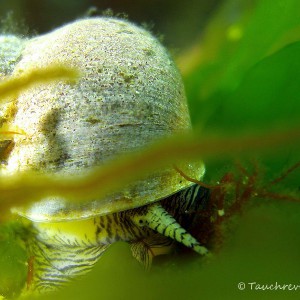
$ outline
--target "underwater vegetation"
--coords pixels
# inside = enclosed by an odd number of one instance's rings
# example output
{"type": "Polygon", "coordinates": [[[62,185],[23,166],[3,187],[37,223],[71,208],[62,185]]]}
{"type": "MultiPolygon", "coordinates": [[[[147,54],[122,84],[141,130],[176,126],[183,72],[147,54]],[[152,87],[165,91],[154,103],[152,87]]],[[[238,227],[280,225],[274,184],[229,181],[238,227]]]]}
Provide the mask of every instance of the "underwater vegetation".
{"type": "MultiPolygon", "coordinates": [[[[258,292],[267,298],[295,298],[297,291],[271,291],[251,290],[247,283],[255,282],[261,284],[299,284],[298,278],[300,245],[299,235],[300,215],[299,200],[300,90],[299,86],[300,72],[300,4],[296,1],[266,1],[256,2],[246,1],[240,6],[234,1],[226,1],[211,19],[200,41],[191,46],[191,50],[176,59],[182,72],[193,124],[195,130],[193,134],[175,136],[169,140],[155,144],[134,155],[125,156],[80,178],[61,177],[57,180],[51,176],[27,172],[9,177],[2,175],[0,182],[1,227],[0,232],[0,294],[10,297],[17,295],[31,283],[34,257],[29,257],[23,241],[27,234],[20,222],[20,217],[10,214],[10,208],[18,204],[28,204],[46,195],[53,194],[64,196],[75,202],[90,197],[100,197],[113,190],[121,187],[147,173],[181,159],[204,159],[207,173],[199,184],[207,187],[211,192],[208,206],[203,211],[191,212],[199,215],[199,225],[191,228],[192,234],[209,248],[212,254],[210,260],[204,260],[179,246],[173,255],[154,261],[151,271],[147,273],[134,261],[126,244],[116,242],[103,256],[93,271],[79,281],[54,295],[41,295],[40,299],[99,299],[99,296],[110,299],[124,298],[133,299],[140,298],[151,299],[159,297],[167,299],[182,298],[197,299],[201,297],[254,298],[258,292]],[[246,283],[246,290],[237,289],[240,282],[246,283]]],[[[9,78],[0,85],[0,101],[5,104],[32,84],[43,85],[59,80],[75,81],[81,76],[75,70],[62,66],[54,66],[9,78]]],[[[26,128],[12,127],[4,123],[0,132],[0,143],[19,135],[26,135],[26,128]]],[[[192,181],[196,178],[186,178],[192,181]]]]}

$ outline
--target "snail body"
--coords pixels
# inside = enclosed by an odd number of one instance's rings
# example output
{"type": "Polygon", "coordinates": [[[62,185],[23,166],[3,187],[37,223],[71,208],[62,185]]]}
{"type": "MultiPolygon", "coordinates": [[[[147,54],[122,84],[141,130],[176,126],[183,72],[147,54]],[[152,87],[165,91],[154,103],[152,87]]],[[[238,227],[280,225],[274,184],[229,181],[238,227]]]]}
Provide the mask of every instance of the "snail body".
{"type": "MultiPolygon", "coordinates": [[[[17,76],[28,70],[60,64],[78,68],[82,76],[77,84],[53,83],[42,86],[36,86],[19,95],[16,101],[17,110],[12,117],[12,123],[27,133],[14,139],[14,146],[7,159],[4,174],[14,174],[28,170],[57,175],[83,175],[96,166],[100,166],[127,153],[137,153],[142,148],[162,139],[191,131],[191,123],[181,77],[167,51],[150,33],[126,21],[112,18],[92,18],[77,21],[46,34],[26,41],[21,57],[14,67],[12,74],[17,76]]],[[[204,255],[208,250],[179,225],[180,218],[190,206],[198,208],[203,204],[202,188],[192,185],[171,166],[162,170],[158,170],[122,189],[108,195],[103,199],[92,199],[88,201],[76,202],[50,195],[29,206],[14,208],[14,212],[32,221],[34,234],[29,250],[36,257],[31,289],[50,289],[89,269],[112,242],[123,240],[131,242],[133,255],[147,267],[151,262],[149,248],[168,246],[173,239],[204,255]]],[[[203,162],[183,162],[179,167],[191,177],[200,178],[204,175],[203,162]]]]}
{"type": "Polygon", "coordinates": [[[197,213],[205,208],[210,195],[210,190],[197,185],[190,187],[156,203],[128,210],[78,221],[59,223],[37,223],[34,230],[30,229],[30,233],[34,232],[30,246],[30,253],[34,253],[34,263],[38,267],[27,289],[40,293],[54,291],[60,286],[67,284],[73,279],[88,272],[113,242],[124,241],[129,243],[132,254],[142,265],[146,270],[150,269],[154,256],[172,253],[176,242],[181,243],[202,255],[207,254],[207,249],[202,245],[180,225],[184,223],[187,229],[197,220],[197,213]]]}

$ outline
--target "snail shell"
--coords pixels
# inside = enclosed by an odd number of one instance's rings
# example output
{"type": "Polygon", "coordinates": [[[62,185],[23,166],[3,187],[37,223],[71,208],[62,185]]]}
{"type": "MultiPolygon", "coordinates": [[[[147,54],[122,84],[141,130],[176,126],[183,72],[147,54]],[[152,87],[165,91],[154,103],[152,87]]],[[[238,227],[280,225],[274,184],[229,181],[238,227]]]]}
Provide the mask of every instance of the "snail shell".
{"type": "Polygon", "coordinates": [[[15,66],[19,59],[26,42],[26,39],[22,39],[16,36],[12,35],[0,35],[0,79],[6,76],[11,74],[15,66]]]}
{"type": "MultiPolygon", "coordinates": [[[[160,43],[148,32],[126,21],[112,18],[93,18],[76,21],[44,35],[32,39],[27,42],[20,60],[14,68],[13,76],[34,68],[45,67],[55,64],[63,64],[78,68],[82,76],[76,85],[57,83],[34,87],[19,96],[17,100],[17,112],[12,123],[26,131],[26,136],[15,137],[15,145],[8,160],[6,172],[12,174],[21,171],[29,170],[66,175],[81,174],[95,166],[99,166],[125,153],[135,152],[153,142],[175,134],[191,131],[191,124],[184,89],[180,75],[168,53],[160,43]]],[[[53,197],[47,197],[29,207],[16,208],[17,213],[35,221],[51,221],[74,220],[139,207],[161,199],[191,185],[171,167],[156,172],[103,199],[93,199],[79,203],[71,203],[64,199],[53,197]]],[[[203,164],[186,162],[179,166],[190,176],[198,178],[204,174],[203,164]]]]}
{"type": "MultiPolygon", "coordinates": [[[[24,48],[27,39],[22,39],[16,36],[8,34],[2,34],[0,37],[0,81],[7,76],[11,75],[12,72],[21,55],[21,53],[24,48]]],[[[1,139],[0,135],[0,168],[2,163],[2,159],[5,158],[5,153],[12,143],[11,139],[4,140],[6,139],[1,139]]],[[[6,113],[8,105],[2,104],[0,107],[0,128],[8,117],[6,113]]]]}

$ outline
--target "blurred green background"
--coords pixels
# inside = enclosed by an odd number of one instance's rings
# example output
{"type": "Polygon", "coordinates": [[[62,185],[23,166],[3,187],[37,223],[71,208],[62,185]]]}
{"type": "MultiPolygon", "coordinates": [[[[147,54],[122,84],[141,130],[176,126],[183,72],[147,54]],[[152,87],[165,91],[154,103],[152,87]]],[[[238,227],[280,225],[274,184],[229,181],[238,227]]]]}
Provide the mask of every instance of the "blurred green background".
{"type": "MultiPolygon", "coordinates": [[[[133,22],[154,24],[153,32],[164,35],[164,43],[173,53],[184,78],[193,124],[201,136],[213,131],[219,137],[225,133],[230,135],[266,132],[272,134],[291,128],[300,128],[300,2],[296,0],[273,0],[175,1],[120,1],[61,1],[15,0],[0,2],[1,15],[3,19],[11,9],[20,26],[16,29],[31,34],[46,32],[60,25],[83,15],[91,6],[97,6],[100,11],[110,8],[116,13],[126,13],[133,22]]],[[[92,272],[81,281],[54,296],[46,296],[41,299],[200,299],[299,299],[299,291],[271,291],[251,290],[247,283],[254,282],[261,284],[299,284],[300,248],[300,210],[299,206],[300,174],[298,169],[274,188],[272,192],[290,196],[297,200],[293,203],[286,200],[253,200],[254,205],[237,218],[232,227],[226,228],[225,243],[220,252],[206,265],[196,256],[191,259],[172,257],[163,264],[155,264],[150,273],[145,273],[131,256],[128,245],[120,243],[115,244],[106,252],[92,272]],[[246,282],[246,289],[242,291],[237,288],[238,282],[246,282]]],[[[299,160],[299,140],[295,140],[293,145],[272,150],[266,156],[256,152],[248,159],[237,157],[238,161],[251,169],[253,160],[258,161],[261,168],[257,185],[264,186],[299,160]]],[[[15,238],[6,232],[2,237],[1,251],[3,259],[0,268],[0,281],[10,269],[12,274],[21,274],[22,270],[18,264],[27,257],[21,250],[14,254],[8,247],[8,239],[12,250],[16,248],[15,238]],[[12,269],[5,258],[17,257],[12,269]]],[[[235,170],[235,161],[216,156],[216,160],[207,162],[206,182],[215,183],[229,170],[235,170]]]]}
{"type": "Polygon", "coordinates": [[[7,12],[12,11],[19,20],[23,20],[28,27],[30,32],[44,33],[65,23],[81,17],[92,8],[96,8],[100,12],[108,9],[112,10],[114,14],[126,14],[130,20],[140,24],[145,23],[154,28],[153,31],[164,36],[166,44],[176,49],[183,49],[201,35],[203,29],[208,19],[221,2],[220,0],[201,1],[197,0],[191,0],[186,3],[183,1],[161,0],[96,0],[67,0],[63,1],[57,0],[12,0],[10,1],[0,0],[0,14],[1,18],[6,16],[7,12]]]}

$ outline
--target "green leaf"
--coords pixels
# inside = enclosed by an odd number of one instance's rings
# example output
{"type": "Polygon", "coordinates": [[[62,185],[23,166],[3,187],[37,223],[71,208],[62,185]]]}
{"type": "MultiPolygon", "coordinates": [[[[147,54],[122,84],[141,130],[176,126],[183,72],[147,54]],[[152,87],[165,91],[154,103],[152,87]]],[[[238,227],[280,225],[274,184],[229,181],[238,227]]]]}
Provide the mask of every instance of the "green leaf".
{"type": "MultiPolygon", "coordinates": [[[[230,101],[232,95],[239,87],[244,78],[246,73],[260,61],[287,45],[300,40],[300,2],[296,0],[284,1],[276,1],[268,0],[255,2],[251,1],[246,1],[242,3],[233,0],[226,2],[213,18],[206,31],[199,47],[198,56],[194,60],[194,64],[189,72],[185,72],[184,77],[193,123],[199,127],[204,127],[212,115],[217,114],[225,107],[233,105],[230,101]]],[[[222,123],[216,122],[223,127],[230,122],[229,118],[222,123]]],[[[270,81],[271,77],[260,79],[270,81]]]]}
{"type": "Polygon", "coordinates": [[[232,131],[239,130],[242,128],[253,129],[258,129],[268,127],[277,126],[281,127],[299,123],[300,117],[300,42],[296,42],[286,47],[272,55],[264,59],[248,71],[236,91],[227,97],[223,97],[219,94],[215,94],[215,101],[222,101],[215,111],[208,123],[207,126],[216,128],[225,126],[232,131]]]}
{"type": "Polygon", "coordinates": [[[4,225],[1,223],[0,230],[0,296],[4,296],[9,298],[17,296],[21,291],[26,281],[27,273],[27,263],[28,257],[25,248],[20,239],[19,233],[22,233],[23,229],[21,224],[11,222],[4,225]]]}

